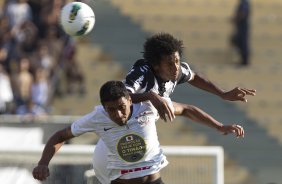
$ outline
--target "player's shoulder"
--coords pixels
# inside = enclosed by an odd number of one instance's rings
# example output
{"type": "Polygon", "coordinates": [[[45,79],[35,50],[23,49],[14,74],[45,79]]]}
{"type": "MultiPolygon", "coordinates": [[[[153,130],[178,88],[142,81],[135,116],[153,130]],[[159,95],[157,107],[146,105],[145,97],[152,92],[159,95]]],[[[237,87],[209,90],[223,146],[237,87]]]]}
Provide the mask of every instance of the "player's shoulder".
{"type": "Polygon", "coordinates": [[[101,105],[97,105],[99,106],[95,106],[93,111],[90,113],[89,118],[93,121],[101,122],[105,121],[109,119],[108,115],[105,110],[103,106],[101,105]]]}
{"type": "Polygon", "coordinates": [[[139,59],[141,60],[136,61],[132,68],[126,76],[126,81],[130,80],[134,81],[139,80],[149,82],[146,80],[153,79],[154,79],[154,74],[150,66],[144,59],[139,59]]]}
{"type": "Polygon", "coordinates": [[[97,113],[95,114],[100,114],[104,112],[105,111],[103,106],[102,105],[98,105],[94,107],[94,111],[93,112],[97,113]]]}
{"type": "Polygon", "coordinates": [[[151,70],[150,66],[147,61],[143,59],[140,59],[136,61],[133,66],[133,69],[137,70],[144,73],[149,72],[151,72],[151,70]]]}
{"type": "Polygon", "coordinates": [[[189,64],[185,62],[181,62],[181,65],[180,63],[182,72],[184,75],[189,75],[191,79],[192,77],[193,79],[194,73],[194,71],[190,68],[189,64]]]}
{"type": "Polygon", "coordinates": [[[185,62],[181,62],[180,64],[182,68],[187,69],[185,70],[190,70],[190,68],[189,64],[185,62]]]}
{"type": "Polygon", "coordinates": [[[138,59],[134,64],[133,66],[138,67],[147,66],[148,64],[145,59],[138,59]]]}
{"type": "Polygon", "coordinates": [[[181,84],[182,83],[187,82],[193,79],[195,74],[190,68],[191,67],[187,64],[189,63],[183,62],[180,63],[181,68],[179,77],[177,81],[177,84],[181,84]]]}

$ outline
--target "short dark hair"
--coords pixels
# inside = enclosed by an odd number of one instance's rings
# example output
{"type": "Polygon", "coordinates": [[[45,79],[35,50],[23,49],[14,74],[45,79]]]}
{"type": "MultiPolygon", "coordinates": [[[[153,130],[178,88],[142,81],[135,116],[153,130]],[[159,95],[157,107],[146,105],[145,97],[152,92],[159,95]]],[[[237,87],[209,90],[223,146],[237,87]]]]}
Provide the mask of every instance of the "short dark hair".
{"type": "Polygon", "coordinates": [[[151,65],[158,65],[160,62],[163,56],[167,56],[173,54],[173,53],[178,51],[181,57],[183,50],[183,43],[182,41],[175,38],[171,35],[167,33],[159,33],[155,35],[154,35],[146,40],[143,47],[144,50],[143,55],[144,59],[148,61],[151,65]]]}
{"type": "Polygon", "coordinates": [[[100,89],[100,100],[103,105],[105,102],[114,101],[122,97],[124,97],[128,99],[130,95],[122,81],[109,81],[102,85],[102,87],[100,89]]]}

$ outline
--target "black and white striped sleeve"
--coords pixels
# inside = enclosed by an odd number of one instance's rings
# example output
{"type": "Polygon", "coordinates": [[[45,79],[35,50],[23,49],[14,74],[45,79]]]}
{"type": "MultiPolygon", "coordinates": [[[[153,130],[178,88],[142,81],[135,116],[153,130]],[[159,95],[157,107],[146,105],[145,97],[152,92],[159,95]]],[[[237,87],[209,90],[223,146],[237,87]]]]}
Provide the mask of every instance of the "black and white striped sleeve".
{"type": "Polygon", "coordinates": [[[128,90],[132,93],[138,93],[143,92],[146,90],[147,82],[148,82],[147,79],[148,71],[150,70],[148,66],[149,65],[134,65],[130,71],[126,76],[126,77],[123,82],[128,90]]]}
{"type": "Polygon", "coordinates": [[[190,68],[188,64],[184,62],[181,62],[181,65],[180,76],[177,82],[177,84],[179,84],[187,82],[193,79],[195,74],[190,68]]]}

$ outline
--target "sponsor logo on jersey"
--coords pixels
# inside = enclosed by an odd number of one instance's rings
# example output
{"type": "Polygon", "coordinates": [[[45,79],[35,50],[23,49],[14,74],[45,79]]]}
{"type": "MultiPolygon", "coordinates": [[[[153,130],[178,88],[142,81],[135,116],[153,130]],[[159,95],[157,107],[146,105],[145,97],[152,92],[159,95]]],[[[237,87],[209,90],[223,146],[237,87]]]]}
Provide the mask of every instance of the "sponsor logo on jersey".
{"type": "Polygon", "coordinates": [[[121,174],[125,174],[129,173],[134,172],[145,170],[147,170],[151,168],[153,166],[147,166],[143,167],[130,169],[126,170],[128,169],[121,170],[120,172],[121,174]]]}
{"type": "Polygon", "coordinates": [[[111,127],[109,128],[104,128],[104,131],[107,131],[115,127],[111,127]]]}
{"type": "Polygon", "coordinates": [[[145,141],[143,137],[139,135],[135,134],[129,134],[120,138],[117,144],[117,150],[119,157],[123,160],[127,162],[137,162],[141,160],[144,156],[147,150],[145,141]]]}

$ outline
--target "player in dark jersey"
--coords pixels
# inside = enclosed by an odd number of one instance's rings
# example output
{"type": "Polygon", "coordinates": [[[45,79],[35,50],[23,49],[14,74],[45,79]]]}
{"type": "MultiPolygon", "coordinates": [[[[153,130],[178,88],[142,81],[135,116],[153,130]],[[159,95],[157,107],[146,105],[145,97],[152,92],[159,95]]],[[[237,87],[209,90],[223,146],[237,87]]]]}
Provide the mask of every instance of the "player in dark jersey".
{"type": "Polygon", "coordinates": [[[187,110],[190,106],[181,103],[173,102],[174,112],[161,97],[169,97],[172,93],[177,84],[188,83],[196,87],[216,95],[225,100],[232,101],[242,101],[247,102],[246,96],[249,95],[254,96],[257,90],[238,87],[228,91],[223,90],[207,79],[192,71],[187,63],[180,62],[183,50],[183,42],[173,37],[171,34],[161,33],[148,38],[144,45],[144,51],[143,55],[144,59],[138,60],[133,66],[131,70],[127,75],[124,82],[128,90],[132,93],[131,95],[133,102],[138,102],[148,100],[150,100],[158,111],[161,118],[166,121],[168,120],[172,121],[175,115],[180,115],[190,117],[187,110]]]}

